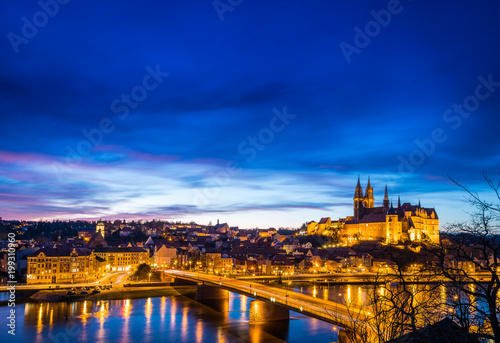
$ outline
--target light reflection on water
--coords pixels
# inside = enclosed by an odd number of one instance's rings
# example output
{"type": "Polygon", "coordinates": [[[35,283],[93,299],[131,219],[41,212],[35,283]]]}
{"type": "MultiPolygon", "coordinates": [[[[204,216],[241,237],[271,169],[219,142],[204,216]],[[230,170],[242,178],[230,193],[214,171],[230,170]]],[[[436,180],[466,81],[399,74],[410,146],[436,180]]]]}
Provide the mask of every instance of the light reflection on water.
{"type": "MultiPolygon", "coordinates": [[[[332,325],[294,312],[290,313],[291,321],[270,323],[265,325],[248,325],[251,298],[231,293],[228,299],[216,300],[206,304],[197,302],[184,296],[125,300],[86,301],[69,303],[37,303],[17,304],[16,309],[16,341],[41,343],[52,342],[66,342],[70,343],[89,342],[103,343],[114,342],[126,343],[141,342],[259,342],[302,342],[308,340],[320,342],[331,342],[332,325]]],[[[0,308],[0,316],[8,315],[9,308],[4,306],[0,308]]]]}
{"type": "MultiPolygon", "coordinates": [[[[345,304],[351,305],[355,307],[363,307],[370,303],[373,298],[375,292],[382,296],[387,295],[388,291],[384,286],[360,285],[362,286],[344,285],[316,285],[312,286],[296,286],[291,289],[296,292],[306,294],[317,298],[319,292],[323,293],[323,299],[345,304]]],[[[431,297],[435,300],[439,300],[436,305],[441,307],[442,312],[446,313],[448,305],[453,302],[453,298],[456,302],[459,298],[452,289],[441,285],[437,287],[433,285],[419,285],[413,284],[408,286],[413,295],[414,306],[423,302],[431,297]],[[436,287],[436,291],[434,291],[434,287],[436,287]]],[[[486,304],[480,301],[473,296],[465,296],[461,294],[462,301],[466,303],[471,303],[480,308],[482,307],[486,308],[486,304]]],[[[390,286],[393,291],[402,290],[402,285],[390,286]]],[[[475,290],[472,284],[468,286],[470,290],[475,290]]]]}

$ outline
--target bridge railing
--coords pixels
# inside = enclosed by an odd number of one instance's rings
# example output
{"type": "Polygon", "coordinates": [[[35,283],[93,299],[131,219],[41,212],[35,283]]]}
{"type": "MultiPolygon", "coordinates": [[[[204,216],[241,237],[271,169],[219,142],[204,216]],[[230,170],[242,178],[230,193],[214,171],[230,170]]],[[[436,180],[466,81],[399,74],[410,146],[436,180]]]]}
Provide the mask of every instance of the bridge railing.
{"type": "Polygon", "coordinates": [[[262,299],[282,305],[291,309],[299,313],[310,314],[320,319],[345,327],[350,327],[353,321],[357,322],[361,319],[354,319],[352,315],[362,314],[362,317],[368,314],[362,307],[349,305],[349,309],[345,304],[335,303],[334,306],[330,304],[324,304],[322,310],[312,307],[303,301],[287,297],[278,296],[271,292],[251,288],[251,286],[246,286],[236,285],[230,282],[224,282],[224,280],[216,281],[206,278],[201,275],[187,275],[186,274],[177,276],[193,279],[224,288],[230,291],[235,291],[254,298],[257,299],[262,299]],[[346,314],[342,314],[338,311],[342,311],[346,314]]]}
{"type": "Polygon", "coordinates": [[[256,299],[260,298],[275,303],[279,304],[292,309],[299,313],[311,314],[315,316],[326,320],[330,322],[334,322],[343,326],[347,326],[349,322],[349,318],[343,318],[337,311],[346,307],[340,304],[335,308],[331,306],[324,306],[324,310],[319,310],[310,306],[305,302],[295,299],[291,299],[285,296],[285,299],[277,296],[273,293],[255,289],[253,290],[247,286],[242,286],[220,282],[215,282],[211,280],[202,279],[206,283],[210,283],[217,286],[222,287],[228,290],[235,290],[245,294],[256,299]]]}

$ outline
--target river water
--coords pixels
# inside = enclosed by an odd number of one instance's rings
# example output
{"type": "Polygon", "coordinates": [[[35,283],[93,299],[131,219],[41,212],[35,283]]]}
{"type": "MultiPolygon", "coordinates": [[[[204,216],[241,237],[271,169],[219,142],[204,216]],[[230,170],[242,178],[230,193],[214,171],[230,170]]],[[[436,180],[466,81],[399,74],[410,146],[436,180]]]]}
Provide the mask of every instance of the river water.
{"type": "MultiPolygon", "coordinates": [[[[290,321],[260,325],[248,325],[251,298],[237,294],[231,293],[229,299],[208,301],[201,303],[184,296],[156,297],[141,299],[93,301],[84,301],[68,303],[34,303],[16,305],[16,334],[15,338],[8,334],[6,325],[0,329],[0,339],[4,337],[8,338],[7,342],[60,343],[88,343],[179,342],[300,342],[332,342],[338,340],[331,324],[290,311],[290,321]]],[[[306,286],[288,285],[284,283],[283,287],[287,287],[291,290],[319,298],[343,303],[347,302],[360,306],[368,302],[368,294],[372,286],[345,285],[339,286],[306,286]]],[[[0,312],[1,323],[5,323],[5,319],[9,314],[10,307],[2,306],[0,312]]],[[[443,286],[437,295],[444,298],[446,294],[443,286]]],[[[7,343],[4,339],[0,343],[7,343]]]]}
{"type": "MultiPolygon", "coordinates": [[[[231,293],[229,299],[213,301],[209,304],[203,304],[184,296],[124,300],[86,301],[67,303],[16,304],[16,337],[9,335],[6,326],[0,329],[0,337],[8,339],[0,342],[67,343],[107,343],[118,342],[122,343],[143,342],[262,342],[331,342],[337,339],[331,325],[295,312],[290,312],[290,321],[278,324],[274,323],[262,325],[248,325],[249,309],[251,298],[231,293]]],[[[0,312],[1,322],[5,324],[5,319],[9,314],[10,307],[2,306],[0,312]]],[[[295,289],[306,293],[315,291],[306,287],[295,289]]]]}

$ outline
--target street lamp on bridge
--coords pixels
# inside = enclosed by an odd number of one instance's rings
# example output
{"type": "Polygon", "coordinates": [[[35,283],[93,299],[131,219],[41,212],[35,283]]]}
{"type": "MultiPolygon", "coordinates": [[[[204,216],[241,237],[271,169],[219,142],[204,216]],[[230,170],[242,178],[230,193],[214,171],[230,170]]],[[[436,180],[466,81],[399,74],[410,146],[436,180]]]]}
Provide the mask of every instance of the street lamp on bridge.
{"type": "MultiPolygon", "coordinates": [[[[288,292],[288,281],[285,287],[285,302],[287,305],[288,292]]],[[[285,272],[285,275],[287,278],[289,280],[288,274],[289,276],[288,272],[285,272]]]]}

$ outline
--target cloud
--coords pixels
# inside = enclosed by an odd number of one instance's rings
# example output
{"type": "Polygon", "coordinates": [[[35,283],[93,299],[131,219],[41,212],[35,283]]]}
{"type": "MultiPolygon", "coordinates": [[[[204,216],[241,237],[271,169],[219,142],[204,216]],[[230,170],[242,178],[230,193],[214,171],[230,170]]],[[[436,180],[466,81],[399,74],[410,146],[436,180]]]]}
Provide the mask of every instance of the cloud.
{"type": "MultiPolygon", "coordinates": [[[[392,194],[406,194],[414,201],[426,197],[446,210],[454,203],[444,193],[454,194],[447,180],[449,174],[472,186],[479,185],[480,172],[497,173],[500,147],[498,137],[500,97],[495,92],[455,131],[443,119],[443,112],[473,93],[479,75],[493,75],[493,80],[500,80],[500,48],[492,42],[491,33],[500,28],[497,2],[481,6],[463,2],[453,5],[431,2],[411,3],[348,65],[339,48],[339,42],[353,40],[355,26],[361,27],[371,20],[370,11],[382,9],[380,3],[312,2],[307,5],[251,2],[231,13],[231,17],[222,24],[209,2],[195,9],[182,3],[158,2],[145,6],[136,3],[104,4],[91,1],[69,3],[16,54],[6,38],[1,42],[0,103],[0,188],[3,217],[113,216],[162,214],[207,219],[216,212],[249,225],[293,225],[322,216],[345,216],[351,213],[352,190],[358,175],[371,177],[378,197],[387,183],[392,194]],[[286,107],[298,116],[249,162],[237,151],[240,143],[256,136],[270,124],[274,108],[286,107]],[[158,66],[171,73],[123,119],[109,107],[113,101],[129,94],[143,81],[147,66],[158,66]],[[66,167],[68,151],[87,139],[82,130],[95,130],[103,118],[111,118],[115,127],[78,165],[69,167],[61,181],[53,171],[54,162],[66,167]],[[407,158],[419,146],[414,142],[429,139],[435,128],[442,128],[448,136],[410,175],[398,173],[400,156],[407,158]],[[212,177],[232,161],[238,163],[242,173],[230,177],[229,183],[220,188],[212,177]],[[194,204],[195,193],[209,190],[219,193],[203,206],[194,204]]],[[[0,23],[1,34],[21,31],[23,16],[30,18],[40,8],[36,2],[0,4],[4,19],[0,23]]]]}

